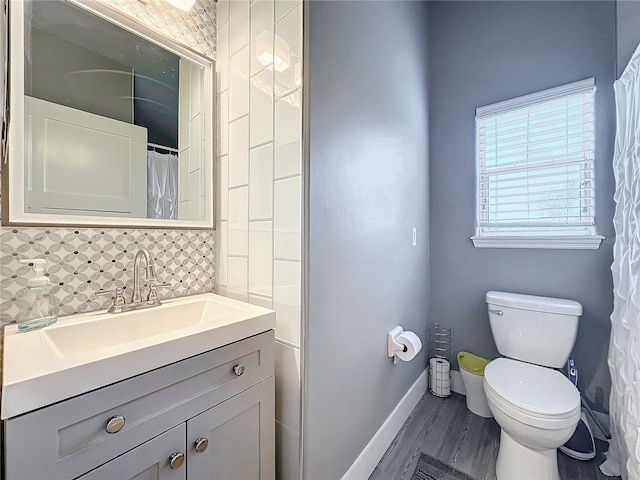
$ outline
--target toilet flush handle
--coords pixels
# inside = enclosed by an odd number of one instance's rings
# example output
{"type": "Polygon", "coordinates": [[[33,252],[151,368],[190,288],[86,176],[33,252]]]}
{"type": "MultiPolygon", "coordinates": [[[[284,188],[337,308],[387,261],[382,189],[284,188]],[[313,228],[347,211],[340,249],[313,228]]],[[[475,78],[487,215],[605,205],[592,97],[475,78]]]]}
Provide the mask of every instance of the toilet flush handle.
{"type": "Polygon", "coordinates": [[[497,310],[489,309],[488,312],[491,313],[495,314],[499,316],[503,316],[503,311],[501,310],[497,310]]]}

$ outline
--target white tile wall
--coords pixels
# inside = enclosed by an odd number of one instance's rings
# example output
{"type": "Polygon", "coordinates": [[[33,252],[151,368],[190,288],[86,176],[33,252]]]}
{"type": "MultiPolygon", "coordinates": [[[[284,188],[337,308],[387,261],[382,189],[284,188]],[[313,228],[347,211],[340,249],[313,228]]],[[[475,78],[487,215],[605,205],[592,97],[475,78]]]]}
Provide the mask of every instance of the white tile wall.
{"type": "Polygon", "coordinates": [[[230,22],[229,53],[232,55],[241,48],[249,44],[249,0],[230,0],[230,22]]]}
{"type": "Polygon", "coordinates": [[[249,180],[250,197],[249,202],[249,220],[255,220],[272,218],[273,206],[273,145],[269,143],[260,147],[251,150],[250,155],[249,180]]]}
{"type": "Polygon", "coordinates": [[[274,181],[274,257],[278,259],[301,260],[301,177],[299,175],[281,180],[274,181]]]}
{"type": "Polygon", "coordinates": [[[302,44],[302,5],[300,4],[276,23],[275,33],[274,54],[275,82],[275,93],[277,97],[285,95],[301,86],[302,44]],[[278,58],[281,58],[283,63],[278,65],[278,58]],[[283,67],[288,64],[288,68],[283,67]]]}
{"type": "Polygon", "coordinates": [[[219,157],[218,252],[216,288],[219,293],[276,310],[276,450],[278,479],[297,479],[299,467],[301,265],[301,100],[302,10],[301,1],[245,0],[219,0],[218,17],[222,23],[218,29],[218,118],[220,135],[228,134],[228,148],[220,141],[219,157]]]}
{"type": "Polygon", "coordinates": [[[241,187],[229,190],[229,209],[228,232],[228,243],[227,250],[229,255],[248,256],[248,187],[241,187]]]}
{"type": "Polygon", "coordinates": [[[236,257],[228,256],[228,296],[243,301],[247,301],[247,258],[243,257],[236,257]]]}
{"type": "Polygon", "coordinates": [[[293,431],[284,426],[280,422],[276,421],[276,476],[278,480],[295,480],[299,479],[299,447],[300,443],[298,431],[293,431]]]}
{"type": "Polygon", "coordinates": [[[276,153],[275,178],[280,178],[295,175],[301,174],[301,139],[302,125],[301,120],[302,116],[301,107],[302,103],[301,98],[301,90],[297,90],[292,94],[282,98],[275,103],[275,143],[276,153]]]}
{"type": "Polygon", "coordinates": [[[257,222],[250,222],[249,227],[249,272],[248,291],[253,294],[270,297],[272,294],[273,263],[271,259],[272,253],[272,221],[259,221],[257,222]]]}
{"type": "Polygon", "coordinates": [[[226,90],[219,94],[217,101],[218,102],[217,106],[219,118],[218,125],[217,139],[218,155],[220,156],[228,154],[229,142],[229,92],[226,90]]]}
{"type": "Polygon", "coordinates": [[[274,261],[274,307],[277,313],[276,320],[277,327],[276,328],[278,338],[299,348],[300,346],[300,305],[301,285],[300,278],[301,266],[300,262],[284,261],[274,261]]]}
{"type": "Polygon", "coordinates": [[[218,190],[218,213],[217,218],[221,221],[228,219],[228,189],[229,185],[228,180],[228,155],[224,155],[218,159],[219,170],[217,190],[218,190]]]}
{"type": "Polygon", "coordinates": [[[275,0],[275,9],[276,21],[281,20],[283,16],[291,11],[295,7],[301,3],[296,0],[275,0]]]}
{"type": "Polygon", "coordinates": [[[275,381],[276,397],[280,399],[276,406],[276,417],[282,424],[287,425],[292,431],[298,431],[299,427],[299,413],[298,406],[300,402],[300,350],[285,344],[277,343],[275,349],[275,365],[276,371],[280,372],[275,381]]]}
{"type": "MultiPolygon", "coordinates": [[[[229,119],[232,121],[249,113],[249,76],[248,72],[249,64],[249,46],[247,45],[230,57],[229,63],[230,67],[229,86],[229,119]]],[[[232,4],[237,3],[233,0],[232,4]]]]}
{"type": "Polygon", "coordinates": [[[273,68],[270,66],[252,77],[250,83],[250,146],[253,147],[273,140],[274,111],[273,94],[273,68]]]}
{"type": "Polygon", "coordinates": [[[270,0],[257,0],[251,4],[251,76],[268,66],[272,64],[273,46],[274,16],[274,3],[270,0]]]}
{"type": "Polygon", "coordinates": [[[229,188],[248,184],[249,156],[248,140],[249,138],[249,118],[245,116],[235,121],[230,123],[229,128],[230,137],[229,142],[229,188]]]}
{"type": "Polygon", "coordinates": [[[217,275],[220,277],[216,279],[218,284],[224,285],[228,285],[227,276],[227,266],[228,262],[227,257],[228,252],[227,248],[228,228],[228,221],[222,221],[218,223],[217,235],[218,247],[216,261],[217,275]]]}

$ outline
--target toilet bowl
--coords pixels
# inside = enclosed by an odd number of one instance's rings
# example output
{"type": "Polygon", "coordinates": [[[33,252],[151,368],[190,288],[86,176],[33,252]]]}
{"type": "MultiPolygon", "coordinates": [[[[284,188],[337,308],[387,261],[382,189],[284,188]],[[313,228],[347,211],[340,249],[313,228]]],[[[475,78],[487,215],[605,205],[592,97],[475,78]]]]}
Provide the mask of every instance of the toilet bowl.
{"type": "Polygon", "coordinates": [[[557,461],[557,448],[568,440],[576,429],[580,415],[580,396],[574,385],[558,371],[549,368],[509,359],[501,358],[489,363],[485,370],[484,387],[490,409],[502,430],[499,455],[496,465],[496,475],[499,480],[520,479],[542,479],[559,480],[557,461]]]}
{"type": "Polygon", "coordinates": [[[571,437],[579,422],[581,410],[579,393],[575,386],[555,368],[560,368],[566,362],[575,341],[578,319],[583,310],[579,303],[568,300],[500,292],[488,292],[486,296],[491,328],[498,350],[504,357],[492,361],[486,366],[483,385],[490,411],[501,428],[500,446],[496,466],[496,476],[498,480],[560,480],[557,463],[557,448],[562,445],[571,437]]]}

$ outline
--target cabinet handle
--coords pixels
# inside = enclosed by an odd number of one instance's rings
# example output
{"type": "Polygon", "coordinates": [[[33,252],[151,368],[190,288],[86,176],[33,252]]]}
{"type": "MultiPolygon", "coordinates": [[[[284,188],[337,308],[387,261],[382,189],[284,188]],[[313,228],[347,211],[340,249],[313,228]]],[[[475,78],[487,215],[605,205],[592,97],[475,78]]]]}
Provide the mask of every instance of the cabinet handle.
{"type": "Polygon", "coordinates": [[[184,454],[180,452],[177,452],[172,454],[169,458],[169,464],[171,469],[178,469],[184,462],[185,457],[184,454]]]}
{"type": "Polygon", "coordinates": [[[194,443],[194,447],[196,452],[199,453],[203,453],[207,448],[209,443],[207,438],[198,438],[194,443]]]}
{"type": "Polygon", "coordinates": [[[125,418],[120,415],[110,417],[107,421],[106,426],[106,431],[110,434],[114,434],[120,431],[124,427],[125,423],[125,418]]]}
{"type": "Polygon", "coordinates": [[[245,371],[245,366],[242,364],[238,364],[233,367],[233,370],[236,376],[241,376],[245,371]]]}

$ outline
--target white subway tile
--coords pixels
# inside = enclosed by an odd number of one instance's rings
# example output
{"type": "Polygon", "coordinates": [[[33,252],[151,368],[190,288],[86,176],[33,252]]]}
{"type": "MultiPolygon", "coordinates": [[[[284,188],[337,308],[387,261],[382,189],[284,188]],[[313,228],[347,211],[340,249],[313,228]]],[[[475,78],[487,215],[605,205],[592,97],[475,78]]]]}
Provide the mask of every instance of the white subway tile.
{"type": "Polygon", "coordinates": [[[219,93],[228,89],[229,71],[229,25],[227,24],[219,27],[217,33],[217,56],[216,60],[217,80],[217,89],[219,93]]]}
{"type": "Polygon", "coordinates": [[[301,137],[302,133],[301,96],[301,89],[277,101],[275,108],[275,178],[279,178],[301,173],[301,137]]]}
{"type": "Polygon", "coordinates": [[[230,122],[249,113],[249,47],[247,46],[231,56],[230,61],[229,98],[229,116],[230,122]]]}
{"type": "Polygon", "coordinates": [[[276,407],[275,417],[278,422],[293,431],[298,431],[299,427],[300,401],[300,350],[277,341],[275,343],[275,385],[276,407]]]}
{"type": "Polygon", "coordinates": [[[280,259],[301,260],[301,180],[300,176],[296,176],[274,182],[274,257],[280,259]]]}
{"type": "Polygon", "coordinates": [[[282,96],[301,86],[302,44],[302,6],[298,5],[296,8],[275,24],[275,49],[274,53],[275,85],[274,89],[277,97],[282,96]],[[278,58],[282,58],[282,62],[278,63],[278,58]]]}
{"type": "Polygon", "coordinates": [[[228,251],[230,255],[241,255],[246,256],[248,253],[248,187],[242,187],[229,190],[228,251]]]}
{"type": "Polygon", "coordinates": [[[228,153],[229,141],[229,98],[228,91],[225,91],[218,95],[218,137],[217,139],[218,155],[225,155],[228,153]]]}
{"type": "Polygon", "coordinates": [[[250,155],[249,189],[250,188],[249,219],[266,219],[272,217],[273,190],[273,145],[270,143],[251,150],[250,155]]]}
{"type": "Polygon", "coordinates": [[[234,53],[249,43],[249,0],[231,0],[230,3],[230,54],[234,53]]]}
{"type": "Polygon", "coordinates": [[[219,175],[218,183],[219,197],[219,218],[222,220],[227,220],[228,218],[228,156],[226,155],[219,159],[220,168],[219,175]]]}
{"type": "Polygon", "coordinates": [[[275,435],[276,449],[275,455],[276,471],[276,478],[279,480],[299,480],[299,455],[300,443],[299,434],[290,430],[276,421],[275,435]]]}
{"type": "Polygon", "coordinates": [[[275,260],[274,263],[274,308],[276,312],[276,338],[297,346],[300,346],[300,326],[301,266],[300,262],[282,261],[275,260]]]}
{"type": "Polygon", "coordinates": [[[273,140],[273,72],[271,66],[251,78],[250,85],[250,145],[253,146],[259,145],[273,140]]]}
{"type": "Polygon", "coordinates": [[[217,260],[216,264],[217,268],[216,280],[219,285],[227,285],[227,243],[228,221],[221,221],[219,224],[219,228],[217,232],[216,244],[217,256],[217,260]]]}
{"type": "Polygon", "coordinates": [[[257,295],[250,294],[249,293],[248,298],[249,303],[266,308],[271,309],[273,309],[273,301],[271,297],[265,297],[257,295]]]}
{"type": "Polygon", "coordinates": [[[300,4],[301,0],[275,0],[275,11],[276,21],[279,21],[283,16],[289,12],[296,6],[300,4]]]}
{"type": "Polygon", "coordinates": [[[230,0],[219,0],[215,3],[216,9],[216,18],[217,26],[218,30],[221,27],[229,24],[229,16],[230,0]]]}
{"type": "Polygon", "coordinates": [[[216,287],[215,292],[219,295],[223,296],[227,296],[228,294],[226,285],[216,285],[216,287]]]}
{"type": "Polygon", "coordinates": [[[274,19],[274,9],[272,0],[256,0],[251,6],[251,73],[252,75],[265,68],[273,63],[273,41],[274,19]]]}
{"type": "Polygon", "coordinates": [[[227,291],[229,297],[244,301],[247,301],[247,259],[242,257],[228,257],[228,284],[227,291]]]}
{"type": "Polygon", "coordinates": [[[229,187],[233,187],[241,185],[246,185],[248,181],[249,148],[248,144],[249,132],[249,120],[246,116],[230,124],[229,155],[229,187]]]}
{"type": "Polygon", "coordinates": [[[248,292],[268,296],[272,295],[273,264],[272,247],[273,238],[272,235],[272,222],[269,221],[249,222],[249,269],[248,292]]]}

